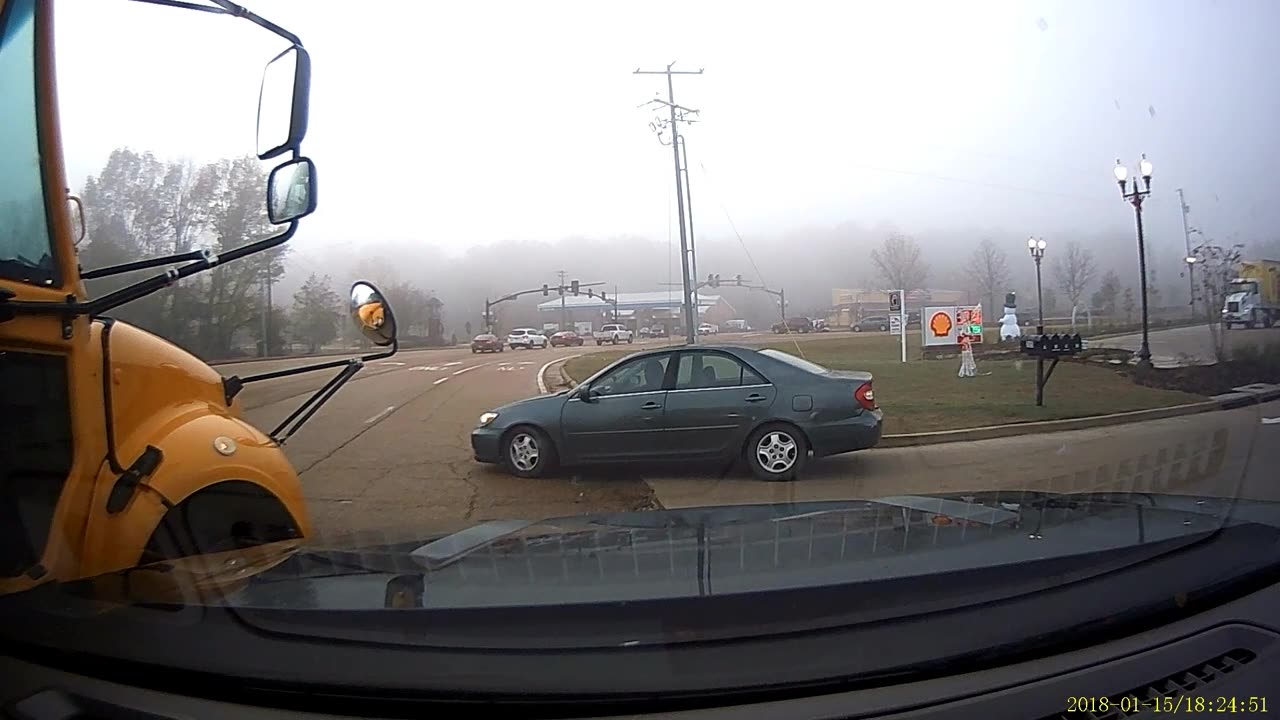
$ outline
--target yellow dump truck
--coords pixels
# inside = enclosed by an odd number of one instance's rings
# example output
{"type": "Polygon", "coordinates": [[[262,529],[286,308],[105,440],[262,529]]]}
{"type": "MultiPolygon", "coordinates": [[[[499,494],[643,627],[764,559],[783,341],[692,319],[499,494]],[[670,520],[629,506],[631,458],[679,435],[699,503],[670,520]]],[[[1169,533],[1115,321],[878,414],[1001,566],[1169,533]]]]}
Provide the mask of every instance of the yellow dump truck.
{"type": "Polygon", "coordinates": [[[1241,261],[1237,276],[1231,283],[1227,291],[1222,312],[1222,322],[1229,328],[1239,325],[1249,328],[1271,326],[1280,320],[1280,261],[1270,260],[1241,261]]]}

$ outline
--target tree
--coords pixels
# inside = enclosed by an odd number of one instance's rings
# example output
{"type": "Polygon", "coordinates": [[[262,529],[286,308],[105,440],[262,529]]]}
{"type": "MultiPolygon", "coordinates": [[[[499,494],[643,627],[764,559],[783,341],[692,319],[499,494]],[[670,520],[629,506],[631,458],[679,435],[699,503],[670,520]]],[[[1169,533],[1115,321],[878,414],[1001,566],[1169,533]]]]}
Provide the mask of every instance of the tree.
{"type": "Polygon", "coordinates": [[[1091,298],[1091,308],[1110,317],[1115,315],[1117,310],[1117,304],[1121,291],[1121,286],[1119,278],[1115,272],[1109,270],[1102,279],[1099,290],[1095,292],[1091,298]]]}
{"type": "Polygon", "coordinates": [[[972,253],[966,266],[965,271],[980,291],[983,298],[987,301],[986,312],[994,315],[998,306],[995,298],[1008,290],[1009,272],[1006,253],[990,239],[983,239],[972,253]]]}
{"type": "Polygon", "coordinates": [[[320,277],[313,272],[295,294],[292,315],[292,324],[294,337],[306,344],[312,353],[318,352],[321,346],[337,338],[341,319],[341,297],[331,288],[331,281],[328,275],[320,277]]]}
{"type": "MultiPolygon", "coordinates": [[[[81,195],[86,208],[87,236],[79,257],[84,267],[92,269],[206,247],[219,254],[261,238],[274,231],[265,214],[266,177],[257,159],[250,156],[197,167],[188,161],[165,163],[150,154],[122,148],[113,151],[98,176],[87,178],[81,195]]],[[[283,277],[286,250],[281,248],[210,269],[167,289],[119,308],[113,314],[207,357],[230,356],[237,336],[257,320],[260,334],[264,283],[283,277]]],[[[154,269],[89,280],[90,293],[103,295],[159,271],[154,269]]]]}
{"type": "Polygon", "coordinates": [[[1123,308],[1125,313],[1126,323],[1131,323],[1133,320],[1133,315],[1136,306],[1135,295],[1132,287],[1125,287],[1123,291],[1123,308]]]}
{"type": "Polygon", "coordinates": [[[887,284],[887,289],[900,289],[907,291],[923,288],[928,275],[927,265],[922,259],[920,246],[913,238],[895,233],[886,238],[881,247],[871,251],[871,258],[878,269],[880,279],[887,284]]]}
{"type": "Polygon", "coordinates": [[[1081,298],[1091,283],[1096,271],[1092,252],[1086,249],[1077,241],[1071,241],[1066,245],[1065,254],[1053,260],[1053,272],[1055,280],[1074,308],[1079,306],[1081,298]]]}
{"type": "Polygon", "coordinates": [[[1223,307],[1231,282],[1235,278],[1241,257],[1242,245],[1238,244],[1225,248],[1207,241],[1193,250],[1192,257],[1196,258],[1196,277],[1200,280],[1195,299],[1203,303],[1209,309],[1207,313],[1208,327],[1215,357],[1219,362],[1227,360],[1227,350],[1220,313],[1214,310],[1223,307]]]}

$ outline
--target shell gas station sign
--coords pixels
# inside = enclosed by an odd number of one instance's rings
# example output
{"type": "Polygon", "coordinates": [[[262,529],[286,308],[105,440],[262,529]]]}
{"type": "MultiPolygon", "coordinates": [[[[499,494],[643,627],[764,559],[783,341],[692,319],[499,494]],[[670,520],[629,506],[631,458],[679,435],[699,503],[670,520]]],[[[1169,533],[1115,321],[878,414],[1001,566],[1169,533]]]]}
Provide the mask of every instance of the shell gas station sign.
{"type": "Polygon", "coordinates": [[[922,317],[923,346],[928,347],[959,345],[963,342],[982,343],[982,313],[980,304],[972,307],[948,306],[925,307],[922,317]]]}

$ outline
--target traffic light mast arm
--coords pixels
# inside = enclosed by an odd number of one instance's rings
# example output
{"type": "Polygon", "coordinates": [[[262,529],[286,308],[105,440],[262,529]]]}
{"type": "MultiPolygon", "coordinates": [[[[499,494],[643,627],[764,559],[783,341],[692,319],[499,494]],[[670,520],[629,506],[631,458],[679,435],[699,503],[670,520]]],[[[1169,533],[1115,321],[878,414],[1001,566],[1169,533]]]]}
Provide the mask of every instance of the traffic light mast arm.
{"type": "MultiPolygon", "coordinates": [[[[567,291],[578,296],[579,292],[573,292],[575,288],[587,288],[607,284],[603,281],[587,283],[581,283],[574,281],[568,285],[545,285],[539,288],[528,289],[510,293],[492,301],[486,298],[484,315],[486,326],[492,326],[491,309],[495,306],[504,302],[513,301],[523,296],[540,293],[547,297],[552,290],[563,296],[567,291]]],[[[616,310],[616,297],[611,301],[607,298],[606,293],[601,292],[597,295],[594,291],[588,290],[586,294],[590,297],[598,297],[605,302],[612,302],[616,310]]]]}

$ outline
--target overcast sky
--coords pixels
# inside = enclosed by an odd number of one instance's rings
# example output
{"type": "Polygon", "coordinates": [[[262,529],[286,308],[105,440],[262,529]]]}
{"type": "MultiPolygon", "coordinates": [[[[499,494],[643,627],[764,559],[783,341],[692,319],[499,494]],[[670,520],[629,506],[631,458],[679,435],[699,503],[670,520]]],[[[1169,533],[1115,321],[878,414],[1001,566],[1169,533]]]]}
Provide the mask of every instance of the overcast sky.
{"type": "MultiPolygon", "coordinates": [[[[1280,3],[1269,0],[890,1],[813,3],[375,2],[245,0],[249,8],[299,34],[313,57],[311,125],[303,150],[319,165],[320,205],[293,242],[301,252],[380,241],[428,243],[450,253],[501,240],[636,235],[665,241],[671,228],[672,156],[647,128],[655,109],[635,107],[666,88],[662,76],[632,76],[635,68],[705,68],[705,75],[676,77],[676,102],[701,110],[701,122],[687,129],[699,235],[730,238],[729,216],[746,238],[799,226],[885,223],[925,236],[931,228],[974,227],[1048,236],[1130,230],[1133,220],[1110,175],[1117,155],[1133,166],[1142,151],[1155,163],[1155,191],[1147,212],[1151,243],[1168,258],[1182,257],[1183,238],[1175,187],[1186,189],[1194,223],[1217,237],[1272,235],[1280,216],[1274,192],[1280,122],[1280,3]]],[[[121,1],[62,0],[58,17],[59,90],[69,173],[77,188],[117,145],[203,161],[252,152],[260,65],[283,46],[276,37],[244,21],[121,1]]]]}

